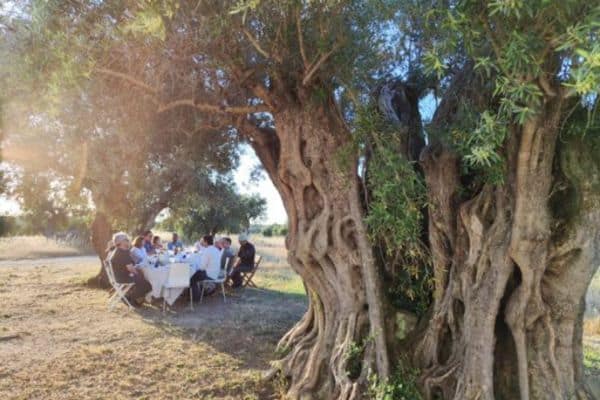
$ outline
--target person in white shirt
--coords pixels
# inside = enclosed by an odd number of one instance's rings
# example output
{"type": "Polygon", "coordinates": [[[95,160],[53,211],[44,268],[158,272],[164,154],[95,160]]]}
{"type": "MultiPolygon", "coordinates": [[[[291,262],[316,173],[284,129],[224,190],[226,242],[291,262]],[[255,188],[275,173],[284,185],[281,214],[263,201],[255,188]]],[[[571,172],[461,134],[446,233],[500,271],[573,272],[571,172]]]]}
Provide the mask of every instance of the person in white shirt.
{"type": "Polygon", "coordinates": [[[209,235],[202,237],[201,244],[204,247],[200,253],[200,260],[198,269],[190,279],[190,286],[192,289],[192,293],[193,299],[199,299],[198,287],[197,283],[201,281],[208,280],[218,279],[221,269],[221,254],[218,248],[213,245],[213,237],[209,235]]]}
{"type": "Polygon", "coordinates": [[[201,252],[204,248],[206,246],[203,246],[203,238],[200,238],[199,240],[194,243],[194,247],[197,252],[201,252]]]}

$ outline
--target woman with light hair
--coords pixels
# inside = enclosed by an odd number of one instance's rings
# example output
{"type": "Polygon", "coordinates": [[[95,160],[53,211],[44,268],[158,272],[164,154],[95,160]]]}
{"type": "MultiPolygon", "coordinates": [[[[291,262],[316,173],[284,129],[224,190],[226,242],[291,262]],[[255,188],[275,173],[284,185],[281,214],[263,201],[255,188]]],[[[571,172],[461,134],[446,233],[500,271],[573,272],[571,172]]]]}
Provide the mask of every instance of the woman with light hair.
{"type": "Polygon", "coordinates": [[[135,268],[135,262],[132,257],[130,251],[130,243],[129,238],[125,232],[118,232],[113,235],[113,240],[114,250],[110,253],[108,257],[112,265],[116,281],[120,283],[134,283],[134,287],[129,291],[128,296],[132,301],[132,305],[141,305],[146,294],[151,290],[151,286],[145,279],[141,271],[135,268]]]}

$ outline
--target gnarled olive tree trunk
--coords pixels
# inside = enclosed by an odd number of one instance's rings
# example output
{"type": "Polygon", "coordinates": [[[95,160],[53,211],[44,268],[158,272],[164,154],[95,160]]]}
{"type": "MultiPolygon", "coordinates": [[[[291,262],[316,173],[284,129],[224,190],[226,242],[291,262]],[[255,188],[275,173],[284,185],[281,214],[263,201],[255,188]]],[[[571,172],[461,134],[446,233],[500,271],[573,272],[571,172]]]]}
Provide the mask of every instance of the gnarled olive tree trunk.
{"type": "Polygon", "coordinates": [[[109,219],[103,212],[98,210],[90,227],[91,235],[91,242],[94,250],[98,256],[101,262],[100,269],[97,275],[89,279],[88,284],[93,286],[102,287],[109,287],[108,278],[102,264],[107,254],[107,245],[112,236],[112,228],[109,219]]]}
{"type": "Polygon", "coordinates": [[[473,198],[460,200],[457,158],[441,146],[428,147],[421,155],[421,164],[425,172],[430,202],[429,232],[436,282],[432,317],[415,353],[417,364],[424,370],[423,381],[426,397],[432,398],[438,395],[445,399],[555,399],[588,398],[583,385],[581,341],[585,292],[597,265],[599,236],[597,196],[573,176],[583,177],[581,171],[575,171],[575,163],[566,152],[559,164],[580,198],[581,213],[557,232],[558,220],[553,216],[550,200],[555,179],[555,155],[563,101],[557,97],[547,101],[542,112],[521,126],[512,126],[506,146],[507,168],[504,186],[485,185],[473,198]]]}
{"type": "Polygon", "coordinates": [[[290,382],[288,397],[294,399],[358,399],[370,368],[385,377],[389,369],[384,333],[380,283],[365,229],[358,188],[356,152],[348,147],[351,142],[348,130],[332,104],[330,109],[307,109],[295,104],[274,114],[278,130],[258,128],[250,132],[251,142],[263,164],[281,195],[289,217],[289,233],[287,237],[288,258],[292,267],[304,280],[309,296],[309,308],[303,318],[281,341],[279,347],[289,352],[277,365],[290,382]],[[350,358],[352,345],[364,346],[364,350],[350,358]]]}
{"type": "Polygon", "coordinates": [[[356,172],[357,163],[347,128],[336,113],[322,109],[307,109],[295,104],[273,113],[277,129],[256,123],[249,124],[249,139],[283,199],[289,218],[288,248],[290,265],[303,277],[309,296],[309,310],[279,344],[288,354],[276,365],[290,381],[289,398],[359,399],[370,366],[385,379],[390,368],[389,354],[398,354],[395,344],[409,354],[421,370],[424,397],[462,400],[479,399],[539,399],[590,398],[583,381],[581,340],[585,292],[598,263],[600,240],[599,156],[583,145],[558,141],[564,100],[558,97],[546,99],[542,111],[522,125],[511,125],[503,151],[506,158],[505,183],[501,185],[486,184],[467,197],[457,155],[441,144],[430,144],[419,156],[428,191],[428,244],[431,251],[435,280],[434,300],[430,314],[404,342],[386,344],[384,332],[384,297],[364,225],[356,172]],[[557,212],[562,206],[554,188],[568,184],[569,215],[557,212]]]}

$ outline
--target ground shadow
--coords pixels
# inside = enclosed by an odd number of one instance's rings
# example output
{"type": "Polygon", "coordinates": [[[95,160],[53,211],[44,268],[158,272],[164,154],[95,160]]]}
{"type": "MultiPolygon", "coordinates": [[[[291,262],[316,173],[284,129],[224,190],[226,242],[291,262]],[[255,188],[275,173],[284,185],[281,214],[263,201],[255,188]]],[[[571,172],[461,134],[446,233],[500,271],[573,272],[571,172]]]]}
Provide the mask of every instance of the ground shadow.
{"type": "Polygon", "coordinates": [[[156,302],[151,306],[142,307],[136,310],[146,323],[153,325],[170,335],[175,335],[192,342],[201,342],[211,346],[220,352],[226,353],[243,362],[243,368],[267,369],[269,361],[276,357],[274,350],[279,339],[302,317],[307,307],[307,299],[304,294],[292,293],[269,289],[259,289],[247,288],[227,295],[225,304],[220,294],[215,293],[200,303],[196,303],[193,312],[186,299],[180,299],[164,314],[161,309],[162,302],[156,302]]]}

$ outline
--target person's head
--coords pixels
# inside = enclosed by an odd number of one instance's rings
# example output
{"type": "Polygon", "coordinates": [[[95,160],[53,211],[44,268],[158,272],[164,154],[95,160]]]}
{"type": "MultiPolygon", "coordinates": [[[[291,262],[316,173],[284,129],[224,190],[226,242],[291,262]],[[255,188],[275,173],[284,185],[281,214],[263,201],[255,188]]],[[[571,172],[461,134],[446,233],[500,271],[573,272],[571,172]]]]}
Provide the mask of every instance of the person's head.
{"type": "Polygon", "coordinates": [[[214,239],[214,244],[218,249],[222,249],[223,248],[222,239],[219,237],[215,238],[214,239]]]}
{"type": "Polygon", "coordinates": [[[133,246],[137,248],[141,248],[143,245],[143,241],[145,239],[141,236],[137,236],[134,240],[133,242],[133,246]]]}
{"type": "Polygon", "coordinates": [[[230,248],[232,243],[231,238],[227,237],[225,237],[221,240],[223,248],[226,249],[230,248]]]}
{"type": "Polygon", "coordinates": [[[130,243],[129,238],[127,234],[123,232],[118,232],[113,235],[113,242],[115,246],[115,247],[126,250],[129,250],[130,246],[130,243]]]}
{"type": "Polygon", "coordinates": [[[153,245],[157,245],[160,244],[161,240],[159,236],[154,236],[152,241],[153,245]]]}
{"type": "Polygon", "coordinates": [[[177,242],[179,239],[179,237],[177,233],[173,233],[172,236],[172,240],[173,242],[177,242]]]}
{"type": "Polygon", "coordinates": [[[238,238],[240,244],[242,244],[242,245],[248,242],[249,239],[247,234],[241,233],[238,238]]]}
{"type": "Polygon", "coordinates": [[[214,244],[214,240],[212,235],[205,235],[204,237],[203,235],[202,241],[205,247],[206,247],[210,246],[214,244]]]}
{"type": "Polygon", "coordinates": [[[143,235],[144,240],[148,241],[152,241],[152,237],[153,235],[151,230],[148,230],[144,232],[143,235]]]}

